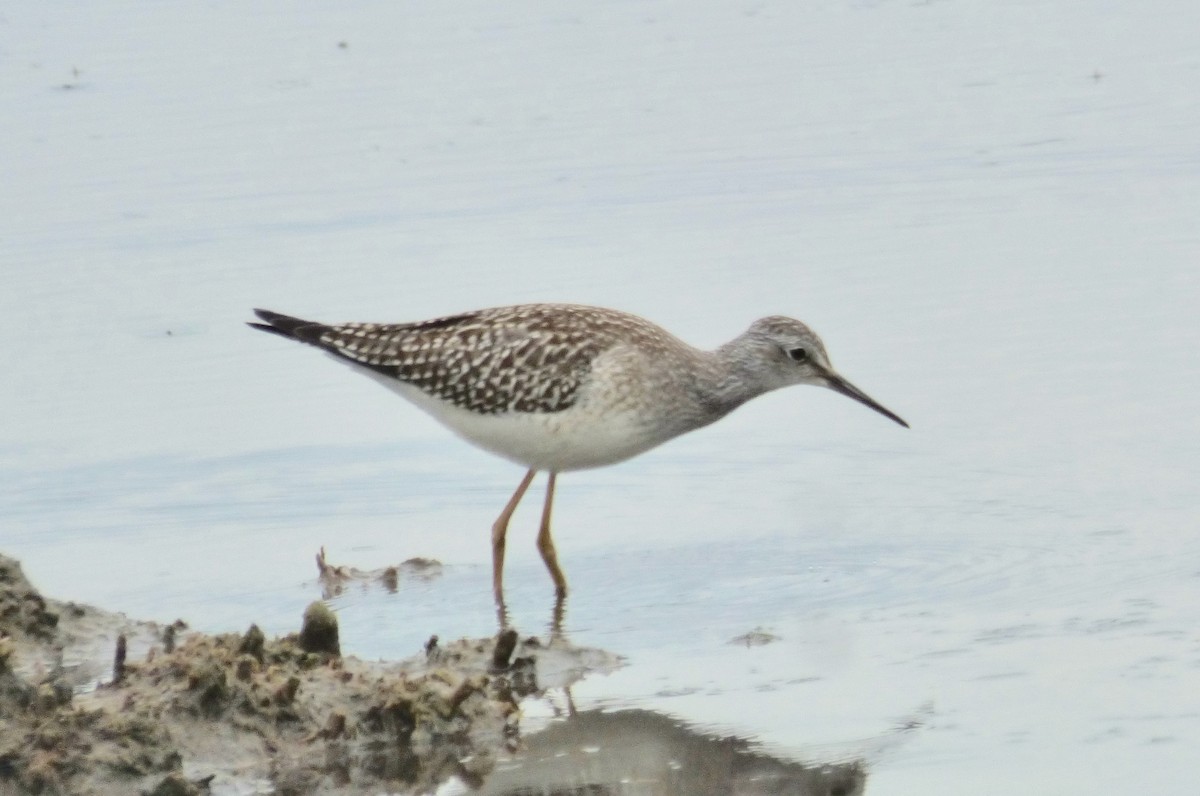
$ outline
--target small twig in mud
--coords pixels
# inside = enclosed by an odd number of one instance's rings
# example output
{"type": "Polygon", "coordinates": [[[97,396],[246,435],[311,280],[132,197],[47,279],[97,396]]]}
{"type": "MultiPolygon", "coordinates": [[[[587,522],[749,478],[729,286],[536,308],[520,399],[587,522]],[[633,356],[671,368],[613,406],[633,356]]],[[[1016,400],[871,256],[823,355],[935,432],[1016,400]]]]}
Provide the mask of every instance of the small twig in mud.
{"type": "Polygon", "coordinates": [[[120,685],[125,675],[125,666],[127,650],[127,639],[124,633],[118,635],[116,642],[116,648],[114,657],[112,685],[120,685]]]}
{"type": "Polygon", "coordinates": [[[162,639],[164,646],[164,651],[168,654],[174,652],[177,636],[180,631],[187,629],[187,624],[181,620],[177,620],[163,630],[162,639]]]}
{"type": "Polygon", "coordinates": [[[518,635],[514,629],[509,628],[499,634],[493,654],[492,663],[493,670],[500,671],[508,668],[510,659],[517,643],[518,635]]]}

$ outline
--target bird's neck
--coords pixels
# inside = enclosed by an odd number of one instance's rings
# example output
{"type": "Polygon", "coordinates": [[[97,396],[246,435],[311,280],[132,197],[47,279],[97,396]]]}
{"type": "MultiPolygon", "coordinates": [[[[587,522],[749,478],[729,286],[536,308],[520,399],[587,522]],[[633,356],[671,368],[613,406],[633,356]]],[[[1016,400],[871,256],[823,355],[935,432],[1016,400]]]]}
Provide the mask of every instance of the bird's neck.
{"type": "Polygon", "coordinates": [[[751,360],[745,354],[743,340],[739,338],[705,355],[710,366],[704,375],[707,407],[717,417],[723,416],[755,397],[771,389],[761,383],[760,374],[746,363],[751,360]]]}

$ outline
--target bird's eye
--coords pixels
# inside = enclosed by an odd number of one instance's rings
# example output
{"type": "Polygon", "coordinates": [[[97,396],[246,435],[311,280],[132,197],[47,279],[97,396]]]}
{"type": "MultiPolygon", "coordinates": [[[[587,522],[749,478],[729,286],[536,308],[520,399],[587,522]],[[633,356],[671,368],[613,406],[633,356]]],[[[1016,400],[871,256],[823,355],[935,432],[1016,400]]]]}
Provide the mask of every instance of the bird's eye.
{"type": "Polygon", "coordinates": [[[802,362],[806,360],[808,356],[807,350],[803,348],[795,348],[787,350],[788,355],[793,361],[802,362]]]}

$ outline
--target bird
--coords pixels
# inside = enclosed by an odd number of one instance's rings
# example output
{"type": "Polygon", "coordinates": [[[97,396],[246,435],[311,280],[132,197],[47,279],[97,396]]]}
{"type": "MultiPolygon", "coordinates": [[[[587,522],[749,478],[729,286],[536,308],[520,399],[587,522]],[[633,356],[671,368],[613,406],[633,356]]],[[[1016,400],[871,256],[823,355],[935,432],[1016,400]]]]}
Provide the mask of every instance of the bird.
{"type": "Polygon", "coordinates": [[[734,339],[709,352],[695,348],[643,317],[612,309],[572,304],[535,303],[484,309],[415,322],[325,324],[262,309],[253,310],[260,322],[247,322],[253,328],[313,346],[402,396],[470,443],[526,468],[526,473],[492,526],[493,597],[503,607],[503,566],[509,521],[538,471],[548,473],[537,544],[560,601],[568,593],[551,532],[551,516],[557,477],[560,473],[612,465],[631,458],[683,434],[711,424],[753,398],[786,386],[808,384],[828,388],[863,404],[907,429],[907,423],[836,372],[820,336],[801,321],[779,315],[760,318],[734,339]]]}

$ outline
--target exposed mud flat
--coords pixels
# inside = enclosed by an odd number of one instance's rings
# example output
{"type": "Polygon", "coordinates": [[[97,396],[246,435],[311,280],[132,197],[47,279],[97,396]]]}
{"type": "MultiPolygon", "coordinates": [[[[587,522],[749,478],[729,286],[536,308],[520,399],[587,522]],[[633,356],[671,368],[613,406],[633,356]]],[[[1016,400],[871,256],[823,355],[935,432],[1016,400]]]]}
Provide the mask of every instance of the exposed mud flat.
{"type": "Polygon", "coordinates": [[[45,599],[28,583],[15,560],[0,557],[0,793],[71,794],[150,793],[159,796],[206,793],[328,793],[427,792],[453,777],[474,787],[494,768],[498,756],[513,750],[519,738],[519,698],[538,691],[539,659],[553,659],[555,674],[615,665],[615,659],[596,650],[576,649],[557,639],[550,645],[506,631],[496,639],[462,640],[441,646],[432,637],[424,654],[400,663],[367,662],[338,654],[334,617],[318,603],[309,609],[302,632],[268,640],[255,625],[243,634],[207,635],[188,631],[181,622],[164,628],[85,606],[45,599]]]}

